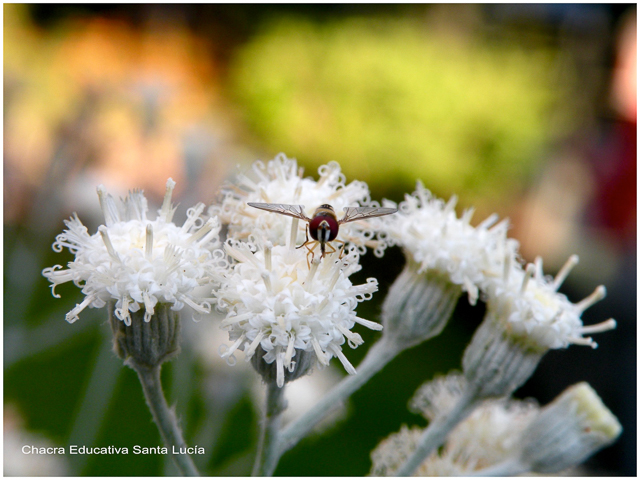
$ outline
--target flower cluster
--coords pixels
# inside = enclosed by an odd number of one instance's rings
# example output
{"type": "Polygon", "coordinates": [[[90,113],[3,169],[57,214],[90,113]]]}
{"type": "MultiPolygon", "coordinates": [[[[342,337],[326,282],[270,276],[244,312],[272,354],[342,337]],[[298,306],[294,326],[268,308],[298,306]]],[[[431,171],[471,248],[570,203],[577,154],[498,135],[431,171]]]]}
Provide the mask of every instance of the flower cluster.
{"type": "MultiPolygon", "coordinates": [[[[535,403],[507,398],[532,374],[545,351],[574,344],[597,346],[588,334],[616,328],[613,318],[593,326],[583,326],[581,313],[606,295],[603,285],[575,304],[557,291],[579,259],[572,255],[554,279],[544,275],[541,259],[524,266],[518,255],[518,241],[507,237],[508,222],[492,215],[475,227],[471,225],[472,208],[457,217],[455,196],[448,203],[432,196],[421,184],[398,205],[385,200],[385,206],[399,210],[352,209],[348,207],[377,207],[363,181],[347,183],[335,161],[318,168],[319,180],[303,176],[297,162],[281,154],[267,163],[254,162],[249,173],[224,187],[220,202],[209,207],[206,218],[204,203],[189,209],[184,224],[174,225],[171,198],[175,183],[168,179],[164,201],[155,220],[147,219],[147,200],[138,189],[117,203],[100,185],[98,194],[105,221],[92,236],[74,213],[52,247],[59,252],[66,248],[76,257],[65,269],[59,265],[42,270],[53,286],[72,281],[86,298],[66,315],[71,324],[85,308],[109,306],[116,352],[139,373],[161,363],[179,352],[177,311],[187,305],[200,314],[210,313],[212,304],[226,316],[218,326],[228,332],[230,345],[220,344],[219,354],[232,366],[240,350],[268,385],[265,435],[272,435],[283,407],[283,385],[309,372],[314,366],[325,368],[335,356],[350,375],[357,372],[342,349],[346,343],[353,349],[364,343],[355,326],[382,331],[382,325],[359,317],[355,309],[378,290],[378,280],[369,277],[364,284],[354,285],[349,277],[362,269],[358,261],[369,247],[380,257],[388,246],[401,246],[408,262],[390,289],[382,309],[383,339],[369,351],[359,370],[362,375],[341,384],[311,410],[306,423],[297,421],[274,443],[256,472],[271,474],[280,455],[316,423],[335,400],[343,401],[396,354],[442,332],[463,291],[473,305],[481,298],[487,305],[487,315],[462,356],[463,373],[439,378],[422,387],[411,404],[431,423],[427,429],[405,427],[379,445],[372,454],[374,475],[458,475],[532,471],[552,473],[581,461],[619,436],[619,424],[588,386],[578,386],[541,411],[535,403]],[[307,222],[320,225],[313,235],[323,247],[321,256],[301,248],[308,239],[307,222]],[[344,247],[323,249],[335,240],[344,247]],[[219,240],[224,225],[227,240],[219,240]]],[[[186,463],[185,471],[196,471],[186,463]]]]}
{"type": "MultiPolygon", "coordinates": [[[[187,304],[200,313],[210,312],[211,285],[224,279],[223,293],[229,295],[230,285],[239,274],[258,275],[255,280],[262,286],[264,272],[248,272],[245,260],[268,251],[276,258],[286,258],[288,263],[272,265],[271,276],[286,278],[295,271],[293,247],[304,242],[306,225],[294,218],[252,208],[247,202],[303,205],[308,215],[322,204],[330,202],[338,213],[348,206],[374,206],[366,184],[355,181],[347,184],[338,164],[333,162],[319,168],[319,181],[303,177],[296,161],[281,154],[267,163],[254,162],[250,175],[238,175],[237,184],[227,186],[220,204],[209,207],[210,218],[202,221],[203,203],[189,209],[187,221],[181,226],[174,225],[171,198],[174,182],[169,179],[164,203],[155,220],[147,220],[147,202],[141,191],[133,191],[119,204],[100,186],[98,192],[106,222],[91,236],[76,215],[66,222],[67,229],[57,237],[53,247],[57,252],[67,247],[76,257],[65,270],[59,265],[45,269],[42,273],[55,285],[71,281],[82,288],[86,298],[66,315],[72,323],[86,306],[101,307],[114,300],[116,316],[127,324],[131,322],[129,313],[144,308],[146,322],[150,319],[158,302],[171,304],[175,311],[187,304]],[[221,222],[227,224],[230,242],[226,252],[234,264],[230,269],[218,239],[221,222]],[[245,251],[240,261],[237,254],[245,251]]],[[[455,196],[447,203],[434,197],[419,182],[416,191],[399,204],[398,214],[342,224],[337,237],[346,243],[347,250],[362,254],[368,245],[380,256],[388,245],[401,245],[417,274],[437,272],[467,293],[472,304],[482,295],[494,317],[511,336],[541,350],[565,347],[572,343],[596,346],[593,340],[583,335],[613,328],[616,322],[611,320],[592,326],[583,326],[581,316],[583,311],[605,295],[602,285],[590,296],[575,305],[557,290],[578,259],[572,256],[554,280],[543,275],[541,259],[525,268],[517,259],[518,242],[507,237],[508,223],[492,215],[475,227],[469,224],[474,210],[467,210],[459,219],[455,211],[455,196]]],[[[286,358],[289,365],[295,348],[314,346],[320,362],[339,354],[325,349],[336,342],[325,342],[321,348],[300,341],[286,358]]],[[[250,341],[262,342],[270,362],[276,354],[272,345],[251,333],[250,341]]],[[[346,264],[330,260],[336,272],[346,264]]],[[[317,270],[317,266],[297,278],[302,278],[317,270]]],[[[357,265],[358,257],[350,256],[351,265],[357,265]]],[[[222,297],[217,297],[220,306],[227,303],[222,297]]],[[[336,309],[330,316],[341,316],[336,309]]],[[[325,292],[332,295],[333,286],[325,292]]],[[[240,334],[231,340],[239,342],[240,334]]]]}
{"type": "MultiPolygon", "coordinates": [[[[455,464],[459,474],[473,472],[500,462],[514,454],[522,431],[528,426],[539,411],[537,403],[533,399],[521,400],[503,398],[485,401],[450,433],[444,448],[441,452],[434,452],[426,462],[427,470],[431,461],[435,464],[444,460],[449,464],[455,464]]],[[[423,385],[416,393],[409,406],[412,410],[421,414],[431,422],[438,416],[445,415],[463,394],[466,381],[463,375],[453,373],[436,379],[423,385]]]]}
{"type": "Polygon", "coordinates": [[[541,259],[523,269],[520,264],[506,262],[503,276],[488,283],[487,302],[488,308],[513,338],[525,344],[538,349],[565,348],[570,344],[587,345],[594,348],[598,345],[589,337],[582,335],[600,332],[615,328],[615,321],[610,319],[596,325],[584,326],[580,317],[585,310],[605,296],[605,286],[598,286],[593,293],[578,303],[571,303],[566,296],[557,291],[571,269],[579,260],[574,254],[567,262],[555,278],[548,278],[543,273],[541,259]]]}
{"type": "MultiPolygon", "coordinates": [[[[259,161],[253,163],[250,174],[238,174],[234,183],[226,186],[219,204],[212,205],[209,210],[210,215],[219,217],[222,223],[228,225],[229,237],[239,240],[246,240],[251,236],[258,241],[268,241],[275,245],[282,245],[289,242],[299,245],[305,241],[305,225],[293,218],[294,238],[290,236],[292,221],[290,217],[274,214],[265,214],[248,205],[248,202],[297,205],[302,205],[307,216],[311,216],[320,205],[329,204],[333,207],[339,219],[344,208],[350,206],[379,206],[376,202],[371,202],[368,187],[365,182],[353,181],[347,184],[339,166],[336,162],[331,162],[318,168],[319,177],[317,181],[308,177],[304,178],[302,168],[298,167],[296,160],[287,158],[284,154],[280,154],[266,164],[259,161]]],[[[376,237],[376,232],[367,221],[341,224],[337,240],[346,242],[347,248],[352,246],[357,248],[360,254],[364,254],[367,247],[372,248],[377,256],[382,256],[387,245],[385,241],[376,237]]]]}
{"type": "Polygon", "coordinates": [[[333,162],[318,168],[319,180],[304,176],[296,161],[281,154],[267,163],[255,162],[247,175],[239,174],[234,183],[224,187],[221,202],[210,207],[209,214],[217,216],[228,227],[226,251],[232,263],[220,291],[215,292],[219,309],[228,314],[221,326],[229,331],[232,347],[222,346],[223,357],[233,364],[235,350],[244,350],[246,359],[250,361],[257,352],[269,366],[275,362],[277,383],[282,387],[288,374],[302,367],[302,355],[313,360],[304,362],[306,369],[311,364],[327,365],[332,357],[337,357],[351,375],[356,371],[341,350],[346,340],[353,349],[363,342],[359,334],[350,331],[356,323],[378,330],[382,328],[379,324],[357,317],[355,311],[358,302],[369,298],[377,289],[377,281],[371,277],[365,285],[353,286],[348,277],[360,269],[359,258],[369,246],[380,256],[386,247],[386,242],[375,238],[378,233],[366,220],[341,224],[336,240],[346,244],[341,254],[307,256],[307,250],[295,249],[305,242],[307,225],[300,219],[252,208],[248,203],[264,203],[302,206],[307,217],[311,217],[319,205],[330,204],[339,217],[347,206],[378,206],[371,202],[367,184],[356,181],[347,184],[338,164],[333,162]]]}
{"type": "Polygon", "coordinates": [[[265,353],[262,357],[267,364],[277,363],[277,381],[279,386],[284,385],[285,369],[292,371],[295,367],[295,359],[302,352],[314,353],[319,366],[327,365],[332,357],[338,357],[349,374],[355,374],[355,370],[342,351],[345,340],[352,349],[363,343],[362,337],[351,330],[356,323],[375,330],[382,329],[379,324],[357,317],[355,310],[358,302],[368,299],[377,289],[377,281],[370,277],[364,285],[353,285],[348,277],[360,269],[357,251],[352,251],[341,260],[336,253],[321,260],[317,258],[308,269],[305,252],[284,246],[266,246],[262,248],[247,243],[228,241],[224,248],[235,261],[222,286],[216,293],[220,307],[228,312],[226,319],[222,321],[221,328],[228,330],[233,345],[221,354],[233,362],[233,354],[238,349],[243,350],[248,361],[260,346],[265,353]]]}
{"type": "Polygon", "coordinates": [[[419,181],[413,195],[405,195],[405,200],[398,205],[399,212],[395,215],[378,220],[383,226],[389,244],[401,246],[407,257],[418,264],[418,273],[423,273],[429,270],[439,271],[447,275],[452,283],[459,285],[468,293],[470,303],[475,304],[488,279],[501,273],[505,256],[515,257],[518,246],[517,241],[506,237],[508,222],[504,220],[496,225],[497,215],[492,215],[474,228],[470,223],[474,210],[470,209],[464,212],[461,218],[456,217],[455,206],[458,199],[454,196],[447,202],[432,196],[419,181]]]}
{"type": "Polygon", "coordinates": [[[227,263],[218,238],[220,226],[215,217],[204,222],[200,217],[205,207],[202,203],[188,210],[186,220],[181,227],[172,222],[174,211],[170,199],[176,182],[169,178],[163,205],[154,221],[147,218],[147,201],[141,190],[132,191],[124,200],[116,202],[102,186],[98,187],[98,193],[106,224],[100,226],[97,233],[91,235],[76,215],[65,221],[67,229],[56,238],[53,249],[59,253],[65,247],[76,256],[65,269],[58,265],[44,269],[42,274],[51,281],[54,295],[56,285],[71,281],[82,289],[85,299],[67,314],[66,320],[72,324],[86,307],[101,308],[108,302],[115,301],[115,315],[127,325],[131,323],[130,313],[145,308],[144,320],[149,322],[158,303],[171,304],[173,310],[181,310],[185,304],[200,313],[209,313],[210,286],[219,278],[227,263]]]}
{"type": "MultiPolygon", "coordinates": [[[[538,413],[539,409],[536,403],[531,400],[522,401],[503,398],[484,402],[451,432],[441,450],[432,453],[420,466],[414,475],[421,476],[453,476],[468,475],[504,461],[516,454],[522,432],[538,413]]],[[[456,374],[450,374],[427,383],[420,388],[411,403],[411,409],[422,414],[430,421],[441,415],[447,414],[449,410],[459,399],[464,389],[464,376],[456,374]]],[[[400,432],[393,434],[382,442],[371,454],[373,464],[371,474],[381,476],[392,476],[417,445],[424,429],[416,427],[410,429],[403,425],[400,432]]]]}
{"type": "MultiPolygon", "coordinates": [[[[556,473],[581,463],[587,457],[615,440],[621,433],[620,424],[587,383],[581,383],[568,388],[551,403],[541,409],[533,399],[519,400],[503,398],[484,401],[464,420],[451,431],[441,450],[432,452],[413,474],[419,476],[502,476],[526,473],[556,473]]],[[[465,389],[465,378],[459,374],[450,374],[426,383],[419,389],[410,404],[410,408],[432,422],[440,416],[447,415],[454,404],[459,401],[465,389]]],[[[416,448],[424,430],[418,427],[408,428],[404,425],[400,431],[383,440],[372,453],[372,475],[392,477],[416,448]]]]}
{"type": "Polygon", "coordinates": [[[386,243],[373,240],[375,233],[365,222],[347,223],[340,230],[340,237],[347,245],[340,254],[319,256],[310,264],[306,251],[293,248],[305,239],[305,226],[279,215],[259,211],[247,205],[248,201],[300,204],[311,214],[318,205],[330,202],[338,213],[347,206],[376,206],[370,200],[367,186],[362,182],[347,183],[336,162],[320,167],[318,181],[303,177],[296,161],[281,155],[266,164],[258,161],[251,166],[255,179],[240,174],[238,186],[228,186],[221,204],[210,207],[207,222],[201,218],[205,205],[199,204],[188,210],[186,223],[179,227],[172,222],[171,196],[175,183],[169,179],[164,202],[155,221],[147,220],[147,202],[141,191],[133,191],[119,204],[100,186],[98,192],[106,223],[92,236],[76,216],[65,222],[68,228],[57,237],[53,247],[57,252],[66,247],[76,256],[66,270],[58,265],[42,271],[54,287],[70,280],[82,289],[85,299],[66,315],[71,324],[86,306],[100,308],[113,301],[115,315],[127,325],[131,324],[130,312],[145,311],[144,320],[150,322],[158,303],[171,304],[173,310],[179,310],[186,304],[200,313],[209,313],[211,299],[227,316],[220,326],[228,331],[233,345],[221,355],[233,364],[235,350],[244,350],[249,361],[257,350],[267,365],[276,364],[277,384],[284,384],[285,370],[291,373],[303,355],[314,360],[305,364],[327,365],[332,357],[337,357],[351,374],[356,372],[341,350],[345,340],[353,349],[362,343],[362,338],[351,330],[356,323],[379,331],[380,324],[356,317],[357,303],[370,297],[377,289],[377,281],[371,277],[364,285],[353,285],[348,277],[360,269],[359,258],[368,246],[382,252],[386,243]],[[219,239],[220,219],[228,225],[227,240],[223,250],[219,239]]]}
{"type": "Polygon", "coordinates": [[[518,242],[507,237],[508,221],[497,222],[497,215],[492,215],[475,227],[469,225],[474,210],[466,210],[459,219],[454,210],[456,200],[455,196],[447,203],[432,196],[419,182],[416,191],[400,203],[398,215],[376,219],[378,227],[382,229],[389,244],[402,246],[408,259],[418,265],[418,272],[435,271],[446,275],[451,283],[458,285],[467,293],[473,305],[481,294],[490,308],[501,321],[506,332],[538,349],[561,348],[573,344],[597,346],[591,338],[583,338],[583,335],[607,330],[616,327],[613,319],[594,326],[582,326],[581,313],[598,300],[604,298],[605,290],[603,286],[598,287],[593,294],[575,305],[557,291],[573,266],[577,263],[577,256],[572,256],[554,279],[549,279],[542,273],[542,262],[539,258],[534,265],[523,266],[518,257],[518,242]]]}

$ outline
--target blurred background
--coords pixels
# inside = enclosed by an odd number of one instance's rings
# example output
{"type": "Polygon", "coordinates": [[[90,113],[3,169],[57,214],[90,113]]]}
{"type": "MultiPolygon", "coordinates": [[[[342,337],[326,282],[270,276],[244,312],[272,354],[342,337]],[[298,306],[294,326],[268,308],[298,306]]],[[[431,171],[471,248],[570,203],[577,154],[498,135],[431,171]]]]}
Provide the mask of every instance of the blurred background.
{"type": "MultiPolygon", "coordinates": [[[[101,183],[115,196],[143,187],[153,211],[160,205],[167,177],[177,180],[178,222],[195,202],[211,203],[225,178],[257,159],[269,160],[281,151],[297,159],[307,175],[315,175],[319,165],[338,160],[348,180],[368,181],[374,199],[402,200],[420,178],[433,193],[444,198],[459,195],[459,209],[476,206],[475,224],[494,212],[512,220],[511,236],[520,240],[525,261],[542,255],[547,273],[554,274],[572,252],[581,259],[562,289],[577,302],[602,282],[609,296],[584,314],[585,324],[616,318],[618,330],[597,335],[598,350],[575,346],[547,354],[532,379],[515,394],[547,403],[573,382],[588,380],[625,427],[619,442],[590,459],[578,472],[585,475],[636,475],[636,127],[636,4],[442,5],[4,5],[4,475],[175,475],[170,458],[158,455],[26,456],[21,445],[161,446],[134,372],[123,366],[110,349],[110,333],[104,310],[86,310],[75,325],[66,324],[63,315],[81,299],[77,287],[64,285],[56,289],[63,299],[53,299],[41,269],[71,260],[70,253],[55,254],[50,246],[74,210],[93,234],[102,220],[94,188],[101,183]]],[[[402,355],[352,397],[339,419],[283,456],[277,476],[364,476],[370,469],[369,451],[403,423],[423,425],[425,420],[407,411],[407,402],[419,385],[437,374],[460,368],[461,354],[484,313],[462,299],[443,335],[402,355]]],[[[231,368],[219,359],[218,346],[226,340],[213,319],[185,323],[182,355],[162,369],[169,402],[177,404],[188,444],[206,447],[206,455],[194,458],[202,473],[210,475],[248,475],[255,454],[262,389],[256,375],[241,362],[231,368]]],[[[401,252],[391,248],[381,261],[367,254],[356,282],[375,275],[382,286],[373,301],[360,304],[360,317],[377,319],[383,297],[404,263],[401,252]]],[[[345,373],[333,366],[295,383],[288,394],[293,413],[302,412],[345,373]]],[[[355,366],[380,334],[360,330],[366,344],[347,355],[355,366]]]]}

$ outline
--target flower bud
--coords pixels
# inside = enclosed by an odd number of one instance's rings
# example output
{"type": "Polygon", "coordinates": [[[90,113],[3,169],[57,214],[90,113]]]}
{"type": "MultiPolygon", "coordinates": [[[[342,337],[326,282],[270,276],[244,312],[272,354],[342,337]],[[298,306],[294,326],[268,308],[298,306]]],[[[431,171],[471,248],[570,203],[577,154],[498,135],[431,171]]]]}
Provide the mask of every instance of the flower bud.
{"type": "Polygon", "coordinates": [[[157,366],[177,355],[180,351],[179,340],[179,332],[180,326],[178,313],[170,309],[171,305],[158,303],[155,307],[155,311],[149,321],[145,321],[145,310],[141,309],[130,314],[131,324],[127,325],[117,317],[114,311],[115,302],[110,302],[109,309],[109,317],[113,334],[114,352],[130,366],[134,365],[149,368],[157,366]]]}
{"type": "Polygon", "coordinates": [[[476,395],[480,398],[497,397],[509,395],[525,382],[532,374],[546,350],[537,349],[515,338],[511,337],[495,317],[491,309],[488,309],[485,318],[474,334],[470,343],[464,352],[463,361],[463,370],[470,387],[476,390],[476,395]]]}
{"type": "Polygon", "coordinates": [[[598,450],[610,444],[618,438],[622,429],[617,419],[603,403],[594,390],[584,381],[567,389],[551,403],[545,407],[524,432],[521,439],[522,444],[521,464],[530,466],[529,471],[540,473],[555,473],[581,463],[598,450]]]}
{"type": "Polygon", "coordinates": [[[437,335],[442,331],[450,317],[462,292],[461,287],[451,282],[447,276],[437,271],[428,271],[424,273],[418,273],[420,265],[407,256],[407,263],[403,270],[392,285],[382,307],[383,335],[387,338],[399,343],[405,348],[409,348],[437,335]]]}
{"type": "Polygon", "coordinates": [[[290,363],[288,368],[282,368],[279,362],[284,362],[284,354],[281,354],[273,363],[268,363],[262,358],[266,353],[260,345],[251,358],[251,363],[254,368],[262,377],[265,383],[277,383],[280,388],[286,383],[293,381],[309,373],[316,361],[316,357],[314,352],[307,351],[300,349],[295,349],[295,355],[290,363]],[[278,379],[279,374],[284,376],[278,379]]]}

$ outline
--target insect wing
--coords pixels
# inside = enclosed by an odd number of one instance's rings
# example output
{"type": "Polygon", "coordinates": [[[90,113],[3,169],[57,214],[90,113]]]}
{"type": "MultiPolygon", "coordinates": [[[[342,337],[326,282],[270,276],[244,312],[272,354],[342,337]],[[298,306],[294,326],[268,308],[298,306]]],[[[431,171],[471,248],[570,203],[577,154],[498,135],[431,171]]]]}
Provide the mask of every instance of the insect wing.
{"type": "Polygon", "coordinates": [[[341,224],[367,218],[382,216],[392,214],[397,212],[397,209],[393,208],[375,207],[346,207],[344,210],[344,217],[337,223],[341,224]]]}
{"type": "Polygon", "coordinates": [[[247,204],[250,206],[268,211],[301,219],[307,221],[311,220],[303,213],[305,208],[301,205],[278,204],[266,203],[254,203],[248,202],[247,204]]]}

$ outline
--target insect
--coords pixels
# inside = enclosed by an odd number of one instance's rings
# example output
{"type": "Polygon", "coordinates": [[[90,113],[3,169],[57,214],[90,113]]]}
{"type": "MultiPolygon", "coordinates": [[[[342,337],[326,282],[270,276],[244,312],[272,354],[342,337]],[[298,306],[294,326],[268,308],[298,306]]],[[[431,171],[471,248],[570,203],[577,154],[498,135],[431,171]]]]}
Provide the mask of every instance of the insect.
{"type": "Polygon", "coordinates": [[[325,253],[335,253],[336,249],[329,242],[335,241],[342,244],[340,259],[344,250],[345,242],[336,239],[341,224],[363,219],[387,215],[397,212],[396,208],[370,207],[344,207],[344,216],[338,220],[333,207],[327,204],[320,205],[315,211],[311,218],[306,216],[302,205],[275,204],[269,203],[247,203],[252,207],[301,219],[307,221],[306,238],[304,243],[296,248],[306,247],[308,251],[307,256],[308,265],[310,254],[312,263],[314,258],[314,249],[319,243],[321,252],[321,258],[325,257],[325,253]],[[310,233],[312,240],[308,240],[310,233]]]}

